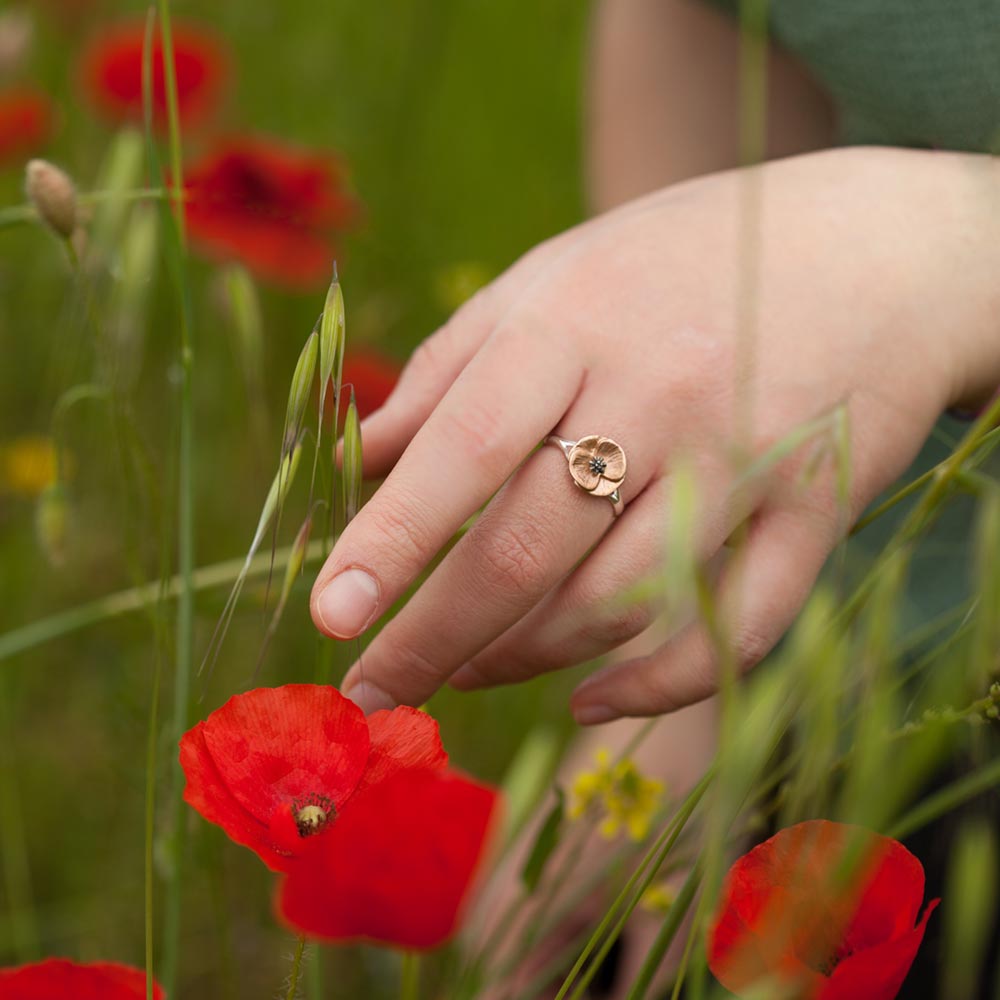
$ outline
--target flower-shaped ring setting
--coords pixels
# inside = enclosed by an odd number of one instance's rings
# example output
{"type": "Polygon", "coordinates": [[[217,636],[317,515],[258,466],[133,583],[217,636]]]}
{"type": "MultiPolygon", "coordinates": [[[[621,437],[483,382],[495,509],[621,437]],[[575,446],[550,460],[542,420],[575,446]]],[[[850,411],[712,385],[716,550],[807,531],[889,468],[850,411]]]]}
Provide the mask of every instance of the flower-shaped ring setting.
{"type": "Polygon", "coordinates": [[[576,441],[568,440],[553,434],[545,438],[545,443],[555,445],[562,451],[568,462],[569,470],[573,480],[579,488],[594,496],[605,497],[610,500],[616,517],[622,513],[624,506],[620,490],[625,478],[627,465],[624,449],[610,438],[597,435],[588,435],[576,441]]]}

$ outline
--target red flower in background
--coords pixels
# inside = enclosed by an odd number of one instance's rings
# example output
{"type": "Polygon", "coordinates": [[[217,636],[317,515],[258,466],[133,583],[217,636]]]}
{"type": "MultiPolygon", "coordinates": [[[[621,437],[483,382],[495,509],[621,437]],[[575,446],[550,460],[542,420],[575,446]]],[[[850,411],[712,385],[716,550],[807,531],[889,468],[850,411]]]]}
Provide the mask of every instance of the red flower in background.
{"type": "Polygon", "coordinates": [[[20,163],[40,148],[48,138],[52,129],[53,109],[50,99],[41,92],[21,89],[0,93],[0,164],[20,163]]]}
{"type": "MultiPolygon", "coordinates": [[[[388,398],[399,379],[401,367],[396,360],[372,348],[349,349],[344,360],[342,374],[342,395],[340,421],[342,426],[351,390],[353,386],[359,418],[363,419],[380,408],[388,398]]],[[[326,397],[325,421],[332,422],[333,395],[331,380],[326,397]]]]}
{"type": "MultiPolygon", "coordinates": [[[[146,996],[146,976],[144,971],[115,963],[95,963],[83,964],[64,959],[48,959],[41,962],[14,968],[0,970],[0,996],[5,1000],[117,1000],[143,1000],[146,996]]],[[[156,1000],[164,1000],[163,989],[154,983],[153,995],[156,1000]]]]}
{"type": "Polygon", "coordinates": [[[185,177],[187,225],[192,241],[213,259],[241,261],[262,278],[296,289],[308,289],[327,283],[336,249],[330,237],[331,231],[344,229],[357,217],[357,203],[342,189],[340,166],[329,153],[306,151],[263,137],[235,137],[221,143],[203,159],[189,168],[185,177]]]}
{"type": "MultiPolygon", "coordinates": [[[[79,66],[84,91],[98,113],[115,123],[126,121],[141,121],[143,117],[143,98],[142,75],[145,23],[141,20],[131,20],[106,28],[93,38],[82,54],[79,66]]],[[[178,110],[181,121],[190,126],[205,118],[218,105],[229,62],[228,56],[220,42],[203,28],[191,24],[175,23],[173,27],[174,62],[177,85],[178,110]]],[[[158,31],[154,36],[152,51],[153,85],[152,99],[154,124],[163,129],[167,123],[167,107],[163,47],[158,31]]]]}
{"type": "Polygon", "coordinates": [[[708,959],[711,970],[726,988],[737,994],[767,980],[794,986],[794,996],[803,1000],[891,1000],[897,995],[923,939],[928,918],[940,900],[931,901],[918,921],[924,890],[924,874],[920,862],[897,841],[851,826],[817,819],[786,828],[742,857],[730,869],[710,938],[708,959]],[[853,876],[847,885],[837,878],[846,863],[853,876]]]}
{"type": "Polygon", "coordinates": [[[399,378],[400,368],[398,362],[372,349],[347,351],[344,358],[342,386],[353,386],[359,417],[363,419],[383,405],[393,390],[399,378]]]}
{"type": "Polygon", "coordinates": [[[408,706],[374,713],[367,719],[357,706],[331,686],[289,685],[237,695],[183,736],[179,756],[187,778],[185,800],[210,821],[219,824],[233,840],[254,850],[270,868],[288,874],[278,893],[281,917],[300,931],[332,940],[366,938],[412,947],[432,947],[451,934],[484,847],[497,793],[445,769],[448,762],[433,718],[408,706]]]}

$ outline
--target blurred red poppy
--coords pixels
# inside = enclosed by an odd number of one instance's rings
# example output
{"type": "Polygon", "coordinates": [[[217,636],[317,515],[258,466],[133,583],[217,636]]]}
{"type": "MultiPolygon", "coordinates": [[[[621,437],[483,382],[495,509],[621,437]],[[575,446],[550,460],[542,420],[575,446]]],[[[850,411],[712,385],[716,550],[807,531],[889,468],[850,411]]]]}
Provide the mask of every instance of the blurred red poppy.
{"type": "MultiPolygon", "coordinates": [[[[400,364],[394,359],[372,348],[349,349],[344,360],[342,376],[343,393],[340,418],[341,425],[346,412],[346,401],[350,395],[350,387],[354,389],[356,405],[361,419],[376,411],[385,403],[398,381],[401,369],[400,364]]],[[[327,422],[332,421],[333,395],[332,382],[326,396],[326,409],[324,415],[327,422]]]]}
{"type": "MultiPolygon", "coordinates": [[[[52,958],[30,965],[0,970],[0,996],[5,1000],[93,1000],[143,1000],[146,996],[146,975],[144,971],[115,963],[78,963],[65,959],[52,958]]],[[[164,1000],[163,989],[154,983],[153,995],[156,1000],[164,1000]]]]}
{"type": "Polygon", "coordinates": [[[53,108],[50,100],[45,94],[33,90],[19,89],[0,93],[0,165],[11,164],[20,164],[45,143],[52,130],[53,108]]]}
{"type": "Polygon", "coordinates": [[[359,415],[363,419],[383,405],[397,383],[400,373],[400,366],[396,361],[372,349],[346,351],[344,362],[342,384],[353,386],[359,415]]]}
{"type": "MultiPolygon", "coordinates": [[[[131,19],[105,28],[91,40],[81,55],[79,69],[84,92],[97,112],[114,123],[143,120],[142,66],[145,31],[144,21],[131,19]]],[[[173,25],[174,62],[177,86],[178,112],[182,122],[190,126],[204,119],[218,104],[229,63],[227,52],[217,38],[202,27],[181,22],[173,25]]],[[[154,124],[161,129],[167,125],[167,103],[162,42],[158,33],[154,37],[151,56],[153,69],[153,90],[152,99],[154,124]]]]}
{"type": "Polygon", "coordinates": [[[329,836],[309,845],[302,862],[290,868],[278,889],[277,904],[280,917],[295,931],[327,941],[370,940],[412,949],[432,949],[447,940],[457,928],[462,908],[487,843],[497,798],[496,791],[453,772],[416,769],[399,772],[355,797],[329,836]]]}
{"type": "Polygon", "coordinates": [[[923,939],[928,918],[940,900],[931,901],[918,921],[924,890],[924,873],[920,862],[899,842],[856,827],[817,819],[786,828],[742,857],[730,869],[709,941],[709,967],[722,984],[737,995],[767,981],[779,985],[798,1000],[891,1000],[897,995],[923,939]]]}
{"type": "Polygon", "coordinates": [[[184,735],[180,744],[180,759],[187,778],[185,800],[208,820],[221,826],[234,841],[250,848],[274,871],[288,870],[291,860],[303,854],[311,838],[337,827],[358,794],[404,768],[441,769],[448,763],[434,718],[406,706],[365,717],[361,710],[332,686],[295,684],[272,688],[260,688],[235,696],[184,735]]]}
{"type": "Polygon", "coordinates": [[[185,177],[187,226],[193,243],[212,259],[241,261],[260,277],[293,289],[309,289],[328,283],[336,249],[329,234],[348,227],[357,217],[357,204],[342,188],[341,168],[331,154],[301,150],[264,137],[233,137],[218,144],[209,154],[188,169],[185,177]]]}

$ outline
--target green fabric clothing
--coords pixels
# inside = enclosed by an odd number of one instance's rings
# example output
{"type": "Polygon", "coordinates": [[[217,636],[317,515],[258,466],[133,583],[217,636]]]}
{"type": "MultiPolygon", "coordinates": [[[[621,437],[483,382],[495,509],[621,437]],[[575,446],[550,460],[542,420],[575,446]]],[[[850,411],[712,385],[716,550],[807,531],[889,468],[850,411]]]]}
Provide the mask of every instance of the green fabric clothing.
{"type": "MultiPolygon", "coordinates": [[[[985,151],[997,148],[1000,141],[1000,0],[769,0],[769,19],[772,36],[784,47],[798,56],[833,98],[840,111],[843,142],[985,151]]],[[[737,14],[740,0],[709,0],[716,5],[737,14]]]]}

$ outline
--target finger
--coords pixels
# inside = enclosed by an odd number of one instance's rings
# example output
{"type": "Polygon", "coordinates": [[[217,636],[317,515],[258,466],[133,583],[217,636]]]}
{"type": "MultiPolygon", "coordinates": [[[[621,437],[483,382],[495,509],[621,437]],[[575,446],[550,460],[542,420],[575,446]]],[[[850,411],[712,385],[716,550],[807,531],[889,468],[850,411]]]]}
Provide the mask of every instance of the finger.
{"type": "Polygon", "coordinates": [[[397,384],[383,405],[362,422],[365,474],[368,478],[382,478],[396,462],[412,438],[501,319],[508,306],[510,294],[503,294],[504,286],[498,284],[483,289],[467,302],[440,328],[417,347],[404,368],[397,384]]]}
{"type": "MultiPolygon", "coordinates": [[[[674,481],[668,476],[650,485],[638,496],[590,554],[542,603],[459,670],[451,679],[451,685],[462,691],[523,681],[545,672],[566,668],[602,656],[644,632],[664,606],[654,593],[642,601],[628,594],[644,583],[653,583],[653,576],[662,569],[674,481]]],[[[700,478],[698,521],[690,527],[695,536],[693,556],[699,564],[712,556],[746,514],[745,505],[736,505],[728,495],[728,476],[720,469],[705,472],[700,478]]]]}
{"type": "Polygon", "coordinates": [[[368,416],[362,424],[365,476],[380,479],[392,468],[416,433],[494,329],[502,323],[509,309],[530,284],[539,280],[551,264],[580,232],[597,224],[595,219],[551,239],[527,252],[501,275],[463,304],[442,327],[418,346],[405,367],[395,388],[381,408],[368,416]]]}
{"type": "Polygon", "coordinates": [[[415,437],[385,482],[345,530],[318,577],[312,593],[311,616],[319,629],[332,637],[350,638],[362,632],[396,599],[461,526],[495,492],[566,411],[574,399],[583,378],[582,362],[569,356],[558,338],[550,336],[527,316],[522,315],[495,330],[415,437]]]}
{"type": "MultiPolygon", "coordinates": [[[[342,690],[363,705],[420,704],[431,696],[456,670],[537,605],[609,527],[614,519],[612,503],[576,488],[568,471],[565,458],[556,447],[541,448],[523,465],[397,616],[381,631],[343,681],[342,690]]],[[[623,491],[625,499],[641,489],[653,471],[636,448],[630,459],[623,491]]],[[[624,441],[639,440],[639,428],[606,416],[608,431],[624,441]]],[[[573,413],[566,418],[570,428],[578,425],[573,413]]],[[[592,410],[609,414],[610,405],[603,405],[592,410]]],[[[593,412],[581,398],[579,409],[593,412]]]]}
{"type": "MultiPolygon", "coordinates": [[[[726,622],[731,653],[742,671],[754,665],[768,653],[796,617],[838,536],[835,519],[794,508],[764,511],[752,528],[746,545],[724,572],[717,599],[722,621],[726,622]]],[[[579,724],[596,724],[623,716],[646,716],[669,712],[703,699],[716,692],[718,680],[718,651],[705,626],[698,622],[684,629],[650,656],[615,665],[592,675],[576,689],[570,703],[579,724]]]]}

